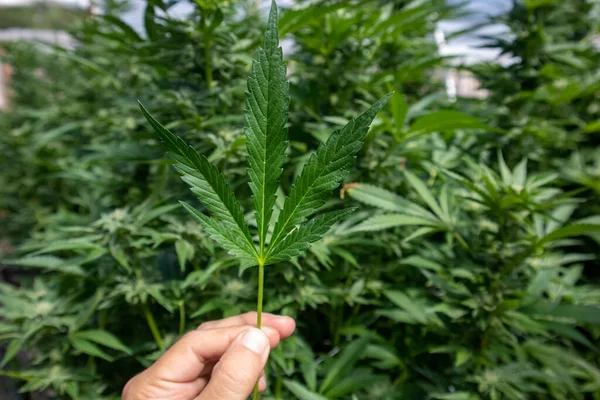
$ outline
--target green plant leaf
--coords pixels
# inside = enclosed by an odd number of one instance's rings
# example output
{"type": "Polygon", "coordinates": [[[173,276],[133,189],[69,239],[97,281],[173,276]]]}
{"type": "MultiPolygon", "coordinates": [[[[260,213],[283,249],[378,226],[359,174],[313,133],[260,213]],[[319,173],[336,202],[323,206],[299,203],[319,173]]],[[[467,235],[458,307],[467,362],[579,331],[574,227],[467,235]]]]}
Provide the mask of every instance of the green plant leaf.
{"type": "Polygon", "coordinates": [[[427,219],[438,222],[438,218],[428,210],[414,203],[387,190],[365,183],[355,183],[348,187],[346,192],[353,198],[361,202],[384,210],[421,217],[427,219]]]}
{"type": "Polygon", "coordinates": [[[406,135],[411,138],[435,132],[442,132],[451,131],[459,129],[478,129],[490,131],[503,131],[496,128],[491,127],[483,123],[477,118],[468,115],[458,111],[442,110],[422,116],[414,122],[407,131],[406,135]]]}
{"type": "Polygon", "coordinates": [[[306,164],[293,186],[275,225],[269,249],[274,248],[294,229],[296,225],[300,224],[308,217],[313,214],[325,203],[327,196],[343,179],[349,172],[352,166],[356,155],[360,149],[371,123],[379,111],[385,106],[391,95],[391,93],[379,100],[368,110],[357,118],[351,121],[339,131],[334,132],[326,142],[322,143],[306,164]]]}
{"type": "Polygon", "coordinates": [[[246,124],[245,131],[247,139],[249,185],[253,194],[253,200],[259,239],[259,255],[264,258],[265,242],[275,202],[287,146],[287,132],[286,125],[288,117],[289,97],[289,87],[286,77],[286,68],[283,62],[282,50],[279,46],[277,23],[277,8],[275,2],[272,2],[267,28],[264,37],[262,48],[258,49],[256,58],[253,62],[251,72],[247,84],[245,118],[246,124]]]}
{"type": "Polygon", "coordinates": [[[206,218],[199,217],[196,213],[192,212],[190,208],[186,207],[200,222],[214,239],[218,241],[225,249],[232,251],[230,237],[240,238],[235,240],[236,254],[244,254],[244,259],[256,257],[256,249],[253,242],[240,205],[231,189],[218,169],[209,162],[206,157],[197,153],[192,147],[188,145],[180,138],[173,134],[154,119],[140,103],[140,107],[145,117],[152,126],[169,152],[175,167],[181,175],[183,180],[189,185],[193,193],[197,195],[202,202],[219,222],[206,218]],[[223,230],[227,231],[227,235],[217,233],[223,230]],[[230,238],[229,240],[220,240],[223,236],[230,238]]]}
{"type": "Polygon", "coordinates": [[[112,362],[113,358],[93,343],[87,340],[79,338],[74,337],[70,337],[70,341],[74,348],[78,351],[85,354],[95,357],[101,358],[107,361],[112,362]]]}
{"type": "Polygon", "coordinates": [[[125,345],[115,336],[109,332],[102,330],[87,330],[73,333],[72,337],[89,341],[94,342],[113,349],[121,351],[128,354],[132,353],[131,349],[125,345]]]}
{"type": "Polygon", "coordinates": [[[441,221],[447,221],[449,217],[440,207],[438,203],[431,192],[423,182],[413,174],[406,169],[404,172],[406,178],[408,182],[417,192],[421,198],[438,217],[441,221]]]}
{"type": "Polygon", "coordinates": [[[408,105],[403,94],[396,92],[392,96],[390,101],[395,128],[393,134],[396,141],[400,141],[402,138],[402,133],[404,125],[408,111],[408,105]]]}
{"type": "Polygon", "coordinates": [[[354,341],[342,350],[338,358],[331,364],[319,390],[320,393],[325,393],[333,387],[335,383],[343,378],[349,370],[351,370],[356,363],[361,357],[365,351],[370,339],[369,337],[363,337],[354,341]]]}
{"type": "Polygon", "coordinates": [[[302,251],[310,247],[310,244],[320,239],[331,227],[334,224],[355,210],[355,208],[334,211],[317,216],[290,232],[285,239],[279,242],[272,249],[269,256],[266,261],[268,265],[287,260],[302,253],[302,251]]]}
{"type": "Polygon", "coordinates": [[[553,241],[569,237],[578,236],[591,233],[600,231],[600,225],[592,224],[571,224],[557,229],[549,233],[539,240],[537,244],[538,246],[542,246],[553,241]]]}
{"type": "Polygon", "coordinates": [[[291,380],[285,379],[283,382],[287,389],[295,396],[301,400],[327,400],[327,398],[320,395],[320,394],[313,392],[304,386],[297,382],[291,380]]]}
{"type": "Polygon", "coordinates": [[[211,238],[215,241],[232,255],[236,257],[242,267],[247,268],[258,264],[256,257],[247,251],[246,241],[241,237],[230,230],[222,223],[205,215],[188,204],[184,202],[180,202],[184,207],[203,227],[211,238]]]}
{"type": "Polygon", "coordinates": [[[377,231],[402,226],[419,226],[438,227],[439,223],[426,219],[409,215],[401,214],[383,214],[381,215],[377,215],[369,218],[348,230],[348,233],[352,232],[371,231],[377,231]]]}

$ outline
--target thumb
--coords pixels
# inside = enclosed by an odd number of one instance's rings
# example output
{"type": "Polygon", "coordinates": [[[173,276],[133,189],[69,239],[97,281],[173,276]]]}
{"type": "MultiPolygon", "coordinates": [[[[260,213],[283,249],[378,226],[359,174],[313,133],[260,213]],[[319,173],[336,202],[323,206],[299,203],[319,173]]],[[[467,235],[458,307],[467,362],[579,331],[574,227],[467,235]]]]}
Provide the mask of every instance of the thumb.
{"type": "Polygon", "coordinates": [[[269,339],[263,331],[255,328],[249,328],[238,336],[225,352],[213,370],[211,379],[206,387],[199,396],[197,400],[245,400],[252,393],[254,386],[260,377],[266,363],[270,349],[269,339]]]}

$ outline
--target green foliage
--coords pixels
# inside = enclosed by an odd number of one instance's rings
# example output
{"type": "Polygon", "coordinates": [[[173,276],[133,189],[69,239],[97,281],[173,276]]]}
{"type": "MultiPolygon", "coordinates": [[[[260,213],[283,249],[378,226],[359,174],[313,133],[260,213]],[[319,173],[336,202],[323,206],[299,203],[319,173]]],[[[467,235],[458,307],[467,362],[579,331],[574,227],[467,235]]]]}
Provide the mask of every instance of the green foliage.
{"type": "Polygon", "coordinates": [[[197,1],[186,19],[172,17],[175,2],[151,1],[144,10],[144,32],[138,32],[113,13],[80,21],[70,31],[80,44],[72,50],[9,42],[1,62],[13,65],[11,108],[0,117],[0,275],[0,345],[3,349],[0,379],[17,389],[63,399],[117,399],[127,379],[149,365],[181,335],[204,321],[254,310],[262,275],[243,270],[262,261],[269,265],[262,289],[265,311],[287,314],[298,320],[298,331],[271,353],[266,399],[595,399],[600,391],[599,353],[600,155],[598,144],[598,51],[592,39],[598,30],[598,7],[590,1],[516,1],[512,11],[495,19],[508,25],[511,34],[486,37],[488,44],[515,58],[512,63],[487,63],[467,66],[490,92],[489,98],[447,100],[439,72],[448,66],[431,39],[436,22],[465,13],[443,1],[299,1],[281,13],[278,38],[274,12],[263,36],[263,16],[253,1],[197,1]],[[293,44],[284,57],[277,42],[285,37],[293,44]],[[146,108],[140,114],[136,99],[142,99],[146,108]],[[342,183],[339,200],[330,195],[342,183]],[[387,106],[382,96],[395,90],[387,106]]]}

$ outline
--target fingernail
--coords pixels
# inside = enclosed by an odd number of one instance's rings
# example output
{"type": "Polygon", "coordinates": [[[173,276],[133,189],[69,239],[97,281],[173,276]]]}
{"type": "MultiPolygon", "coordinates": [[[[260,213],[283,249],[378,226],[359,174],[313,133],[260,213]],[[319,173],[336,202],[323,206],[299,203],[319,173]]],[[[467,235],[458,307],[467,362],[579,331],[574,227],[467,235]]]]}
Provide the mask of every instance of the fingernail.
{"type": "Polygon", "coordinates": [[[262,355],[266,350],[268,345],[268,341],[266,335],[261,331],[257,329],[251,328],[246,331],[242,339],[242,343],[245,347],[254,352],[262,355]]]}
{"type": "Polygon", "coordinates": [[[264,384],[266,387],[266,378],[263,376],[262,375],[259,379],[259,385],[262,384],[264,384]]]}

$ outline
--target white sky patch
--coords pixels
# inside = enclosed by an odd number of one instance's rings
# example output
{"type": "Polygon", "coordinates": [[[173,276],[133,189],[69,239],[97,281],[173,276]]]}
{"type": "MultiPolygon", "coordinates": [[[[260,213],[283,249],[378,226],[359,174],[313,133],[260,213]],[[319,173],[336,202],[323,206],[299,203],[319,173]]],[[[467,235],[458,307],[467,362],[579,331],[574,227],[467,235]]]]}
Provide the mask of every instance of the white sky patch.
{"type": "Polygon", "coordinates": [[[90,0],[0,0],[0,7],[23,6],[48,5],[56,4],[61,5],[73,7],[87,8],[90,4],[90,0]]]}

